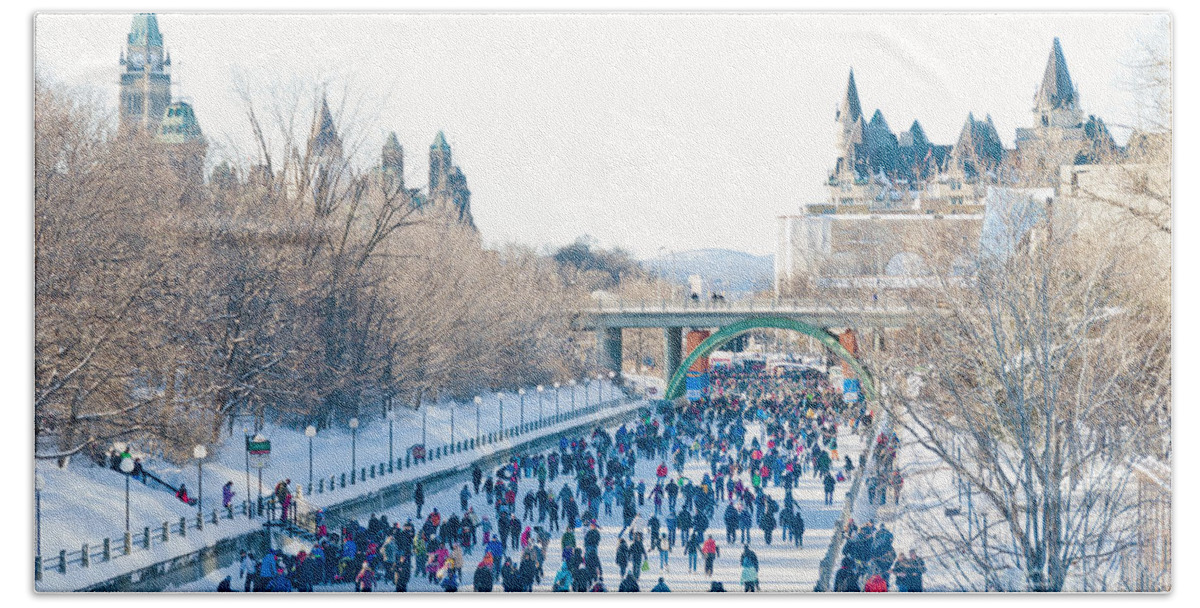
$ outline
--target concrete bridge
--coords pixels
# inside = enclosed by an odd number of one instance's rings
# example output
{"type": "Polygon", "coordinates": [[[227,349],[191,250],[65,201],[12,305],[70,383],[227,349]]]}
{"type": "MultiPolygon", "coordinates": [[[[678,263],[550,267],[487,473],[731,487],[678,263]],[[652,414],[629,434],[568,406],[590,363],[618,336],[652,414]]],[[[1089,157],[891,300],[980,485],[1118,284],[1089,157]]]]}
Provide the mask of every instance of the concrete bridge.
{"type": "MultiPolygon", "coordinates": [[[[602,367],[620,372],[622,357],[622,330],[626,328],[662,328],[664,332],[664,349],[663,364],[664,378],[668,383],[668,398],[672,397],[672,388],[682,376],[679,372],[682,357],[683,328],[730,328],[732,332],[718,332],[704,346],[708,352],[739,334],[759,328],[780,328],[797,330],[820,340],[836,352],[837,336],[833,330],[845,328],[873,328],[880,329],[902,327],[920,312],[905,304],[873,301],[865,304],[837,305],[812,301],[767,299],[748,299],[732,301],[694,300],[671,301],[665,300],[625,301],[609,297],[600,300],[575,322],[578,329],[595,331],[602,367]]],[[[844,359],[853,357],[851,353],[836,353],[844,359]]]]}

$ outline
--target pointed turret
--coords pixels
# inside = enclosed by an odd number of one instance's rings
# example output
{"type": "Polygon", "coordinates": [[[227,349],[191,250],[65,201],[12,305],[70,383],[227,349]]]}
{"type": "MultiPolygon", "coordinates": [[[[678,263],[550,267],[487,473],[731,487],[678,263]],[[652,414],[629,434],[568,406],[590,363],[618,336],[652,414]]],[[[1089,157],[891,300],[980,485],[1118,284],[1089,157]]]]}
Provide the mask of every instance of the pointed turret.
{"type": "Polygon", "coordinates": [[[440,194],[449,192],[449,186],[448,179],[453,167],[451,150],[446,141],[443,131],[439,130],[436,135],[434,140],[430,147],[429,174],[428,191],[431,199],[435,198],[440,194]]]}
{"type": "Polygon", "coordinates": [[[1068,127],[1078,127],[1082,121],[1082,113],[1079,106],[1079,96],[1072,82],[1059,39],[1055,37],[1053,41],[1051,52],[1038,90],[1034,99],[1035,104],[1034,111],[1041,126],[1068,127]]]}
{"type": "Polygon", "coordinates": [[[909,145],[920,146],[928,146],[929,142],[927,137],[924,132],[923,129],[918,120],[914,120],[908,132],[909,145]]]}
{"type": "Polygon", "coordinates": [[[342,142],[337,132],[334,120],[326,97],[323,94],[320,109],[315,118],[309,142],[309,156],[333,159],[342,157],[342,142]]]}
{"type": "Polygon", "coordinates": [[[1069,73],[1059,39],[1055,36],[1051,51],[1040,87],[1034,101],[1039,108],[1056,109],[1070,106],[1075,103],[1075,91],[1069,73]]]}
{"type": "Polygon", "coordinates": [[[862,115],[860,102],[854,76],[853,70],[851,67],[845,96],[835,115],[835,120],[847,124],[857,121],[862,115]]]}
{"type": "Polygon", "coordinates": [[[857,166],[861,160],[858,156],[858,148],[864,141],[864,132],[866,125],[862,117],[861,106],[852,68],[851,68],[845,95],[835,115],[836,143],[836,161],[834,173],[839,174],[845,179],[857,179],[857,166]]]}
{"type": "Polygon", "coordinates": [[[443,131],[439,130],[435,137],[435,139],[431,146],[431,149],[448,150],[450,149],[446,141],[443,131]]]}
{"type": "Polygon", "coordinates": [[[134,16],[132,23],[131,29],[127,37],[129,46],[156,46],[161,47],[163,44],[163,39],[158,26],[156,15],[153,13],[139,13],[134,16]]]}
{"type": "Polygon", "coordinates": [[[880,109],[876,109],[868,125],[873,129],[887,131],[891,131],[880,109]]]}
{"type": "Polygon", "coordinates": [[[390,132],[381,152],[381,166],[384,170],[399,174],[403,174],[403,148],[399,143],[398,138],[395,132],[390,132]]]}
{"type": "Polygon", "coordinates": [[[989,116],[983,121],[976,120],[970,111],[951,154],[953,160],[968,178],[976,178],[998,167],[1004,158],[1004,147],[989,116]]]}

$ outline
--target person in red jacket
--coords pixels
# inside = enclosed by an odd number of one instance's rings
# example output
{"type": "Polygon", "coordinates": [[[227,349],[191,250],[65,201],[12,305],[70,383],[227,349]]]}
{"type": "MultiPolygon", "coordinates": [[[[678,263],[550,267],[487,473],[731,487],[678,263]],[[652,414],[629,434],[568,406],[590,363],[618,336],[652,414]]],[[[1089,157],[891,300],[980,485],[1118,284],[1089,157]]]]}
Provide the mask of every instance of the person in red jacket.
{"type": "Polygon", "coordinates": [[[886,582],[880,574],[874,574],[867,581],[863,588],[863,592],[887,592],[888,590],[886,582]]]}
{"type": "Polygon", "coordinates": [[[713,573],[713,566],[715,558],[720,554],[719,548],[710,534],[707,539],[701,547],[701,552],[704,556],[705,560],[705,572],[707,576],[711,577],[713,573]]]}
{"type": "Polygon", "coordinates": [[[668,471],[667,467],[664,463],[660,463],[656,469],[656,475],[660,480],[668,476],[668,471]]]}

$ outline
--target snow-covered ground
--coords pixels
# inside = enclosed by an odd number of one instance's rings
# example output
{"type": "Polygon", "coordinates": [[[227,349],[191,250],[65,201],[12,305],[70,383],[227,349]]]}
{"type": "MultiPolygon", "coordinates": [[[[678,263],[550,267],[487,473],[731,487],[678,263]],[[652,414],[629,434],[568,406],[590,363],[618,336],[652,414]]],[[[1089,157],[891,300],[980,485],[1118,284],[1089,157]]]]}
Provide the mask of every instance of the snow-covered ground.
{"type": "MultiPolygon", "coordinates": [[[[780,531],[776,529],[771,546],[766,546],[761,529],[753,528],[751,546],[760,560],[760,587],[762,592],[812,592],[818,576],[819,564],[828,549],[836,521],[842,510],[848,483],[838,484],[833,506],[824,506],[822,485],[819,479],[805,474],[793,494],[807,525],[803,548],[796,548],[791,541],[783,542],[780,531]]],[[[710,579],[703,573],[703,556],[699,559],[697,572],[689,572],[687,557],[678,541],[670,554],[668,568],[660,569],[656,550],[649,557],[651,569],[640,576],[641,591],[648,591],[662,575],[672,591],[693,592],[707,591],[712,581],[722,581],[727,591],[741,591],[740,544],[727,545],[722,515],[727,502],[719,502],[709,529],[721,550],[710,579]]],[[[621,523],[619,508],[614,506],[614,516],[600,516],[601,543],[599,548],[605,583],[610,591],[615,591],[621,579],[614,561],[621,523]]],[[[212,591],[225,576],[233,576],[235,589],[241,589],[236,565],[210,573],[205,579],[169,590],[174,591],[212,591]]],[[[560,532],[553,533],[542,582],[534,585],[534,591],[549,591],[554,574],[561,565],[560,532]]],[[[459,512],[459,486],[428,495],[425,513],[434,506],[446,514],[459,512]]],[[[472,554],[466,557],[460,591],[470,591],[476,565],[482,558],[482,552],[477,546],[472,554]]],[[[844,430],[839,437],[839,445],[845,454],[859,454],[862,448],[861,438],[844,430]]],[[[635,480],[641,479],[652,485],[657,461],[642,459],[637,462],[635,480]]],[[[389,520],[402,522],[416,516],[412,503],[404,503],[395,509],[383,512],[389,520]]],[[[685,466],[685,476],[699,480],[709,468],[706,462],[691,459],[685,466]]],[[[481,496],[473,495],[469,503],[479,513],[494,520],[494,511],[481,496]]],[[[408,589],[412,591],[441,591],[439,587],[414,574],[408,589]]],[[[353,591],[351,584],[319,586],[318,591],[353,591]]],[[[782,505],[784,490],[771,485],[766,491],[782,505]]],[[[644,521],[654,511],[648,493],[645,506],[639,509],[644,521]]],[[[546,485],[555,491],[571,479],[560,478],[546,485]]],[[[381,583],[376,590],[380,592],[391,591],[391,586],[381,583]]],[[[761,431],[752,426],[748,438],[761,431]]],[[[583,531],[577,531],[581,544],[583,531]]],[[[522,485],[522,494],[530,487],[522,485]]],[[[501,590],[498,580],[494,590],[501,590]]],[[[749,477],[742,479],[749,486],[749,477]]]]}
{"type": "MultiPolygon", "coordinates": [[[[78,553],[85,542],[94,551],[106,536],[113,539],[113,561],[95,562],[85,570],[77,563],[69,565],[65,576],[49,566],[37,588],[45,591],[75,589],[195,550],[217,540],[261,528],[261,521],[237,517],[214,526],[207,522],[203,531],[189,530],[186,540],[173,537],[168,544],[153,543],[150,550],[141,550],[137,541],[144,527],[149,526],[153,537],[166,521],[177,527],[182,516],[194,524],[197,507],[186,505],[160,486],[131,482],[129,510],[135,550],[126,557],[120,540],[125,530],[125,476],[76,457],[61,470],[54,461],[36,461],[35,467],[45,486],[41,493],[41,552],[47,564],[56,560],[60,550],[78,553]]],[[[219,444],[208,446],[208,456],[203,465],[203,496],[206,515],[220,505],[221,486],[227,481],[234,481],[235,504],[246,497],[244,438],[241,429],[236,427],[232,436],[223,434],[219,444]]],[[[308,440],[300,430],[268,425],[262,433],[272,441],[271,460],[262,473],[262,494],[267,495],[278,481],[289,477],[296,486],[308,484],[308,440]]],[[[464,464],[484,454],[511,447],[507,440],[448,457],[331,492],[304,498],[317,506],[337,503],[400,481],[464,464]]],[[[426,415],[426,441],[430,451],[451,441],[451,410],[453,414],[455,442],[476,436],[476,403],[431,404],[426,415]]],[[[612,383],[594,381],[589,385],[546,387],[541,396],[540,410],[544,419],[554,415],[558,393],[558,411],[566,415],[574,409],[594,405],[601,396],[607,404],[622,394],[612,383]]],[[[313,481],[349,472],[351,459],[351,429],[324,429],[313,441],[313,481]]],[[[357,430],[356,461],[359,467],[387,462],[389,453],[388,422],[381,418],[365,423],[357,430]]],[[[421,442],[422,413],[402,410],[393,423],[393,454],[399,459],[410,446],[421,442]]],[[[196,465],[176,465],[149,457],[143,459],[144,467],[174,486],[185,482],[194,497],[198,489],[196,465]]],[[[488,433],[500,430],[500,395],[484,395],[479,408],[479,433],[488,433]]],[[[503,395],[504,427],[517,426],[521,417],[520,395],[503,395]]],[[[527,423],[539,418],[539,392],[530,387],[524,396],[524,418],[527,423]]],[[[579,421],[573,421],[527,433],[520,440],[553,433],[579,421]]],[[[256,499],[259,491],[257,470],[250,469],[250,498],[256,499]]],[[[639,404],[625,406],[635,410],[639,404]]]]}

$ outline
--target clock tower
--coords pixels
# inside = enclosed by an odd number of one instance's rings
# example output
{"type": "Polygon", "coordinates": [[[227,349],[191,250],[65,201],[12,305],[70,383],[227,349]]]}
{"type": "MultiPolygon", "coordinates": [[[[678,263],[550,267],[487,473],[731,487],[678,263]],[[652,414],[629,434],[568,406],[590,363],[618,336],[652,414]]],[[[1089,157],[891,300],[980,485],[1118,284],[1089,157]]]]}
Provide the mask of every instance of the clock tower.
{"type": "Polygon", "coordinates": [[[129,131],[140,130],[152,134],[157,133],[164,114],[171,101],[170,56],[164,53],[163,41],[155,15],[151,13],[140,13],[134,16],[127,40],[127,46],[121,57],[121,65],[125,68],[120,77],[120,123],[123,130],[129,131]]]}

